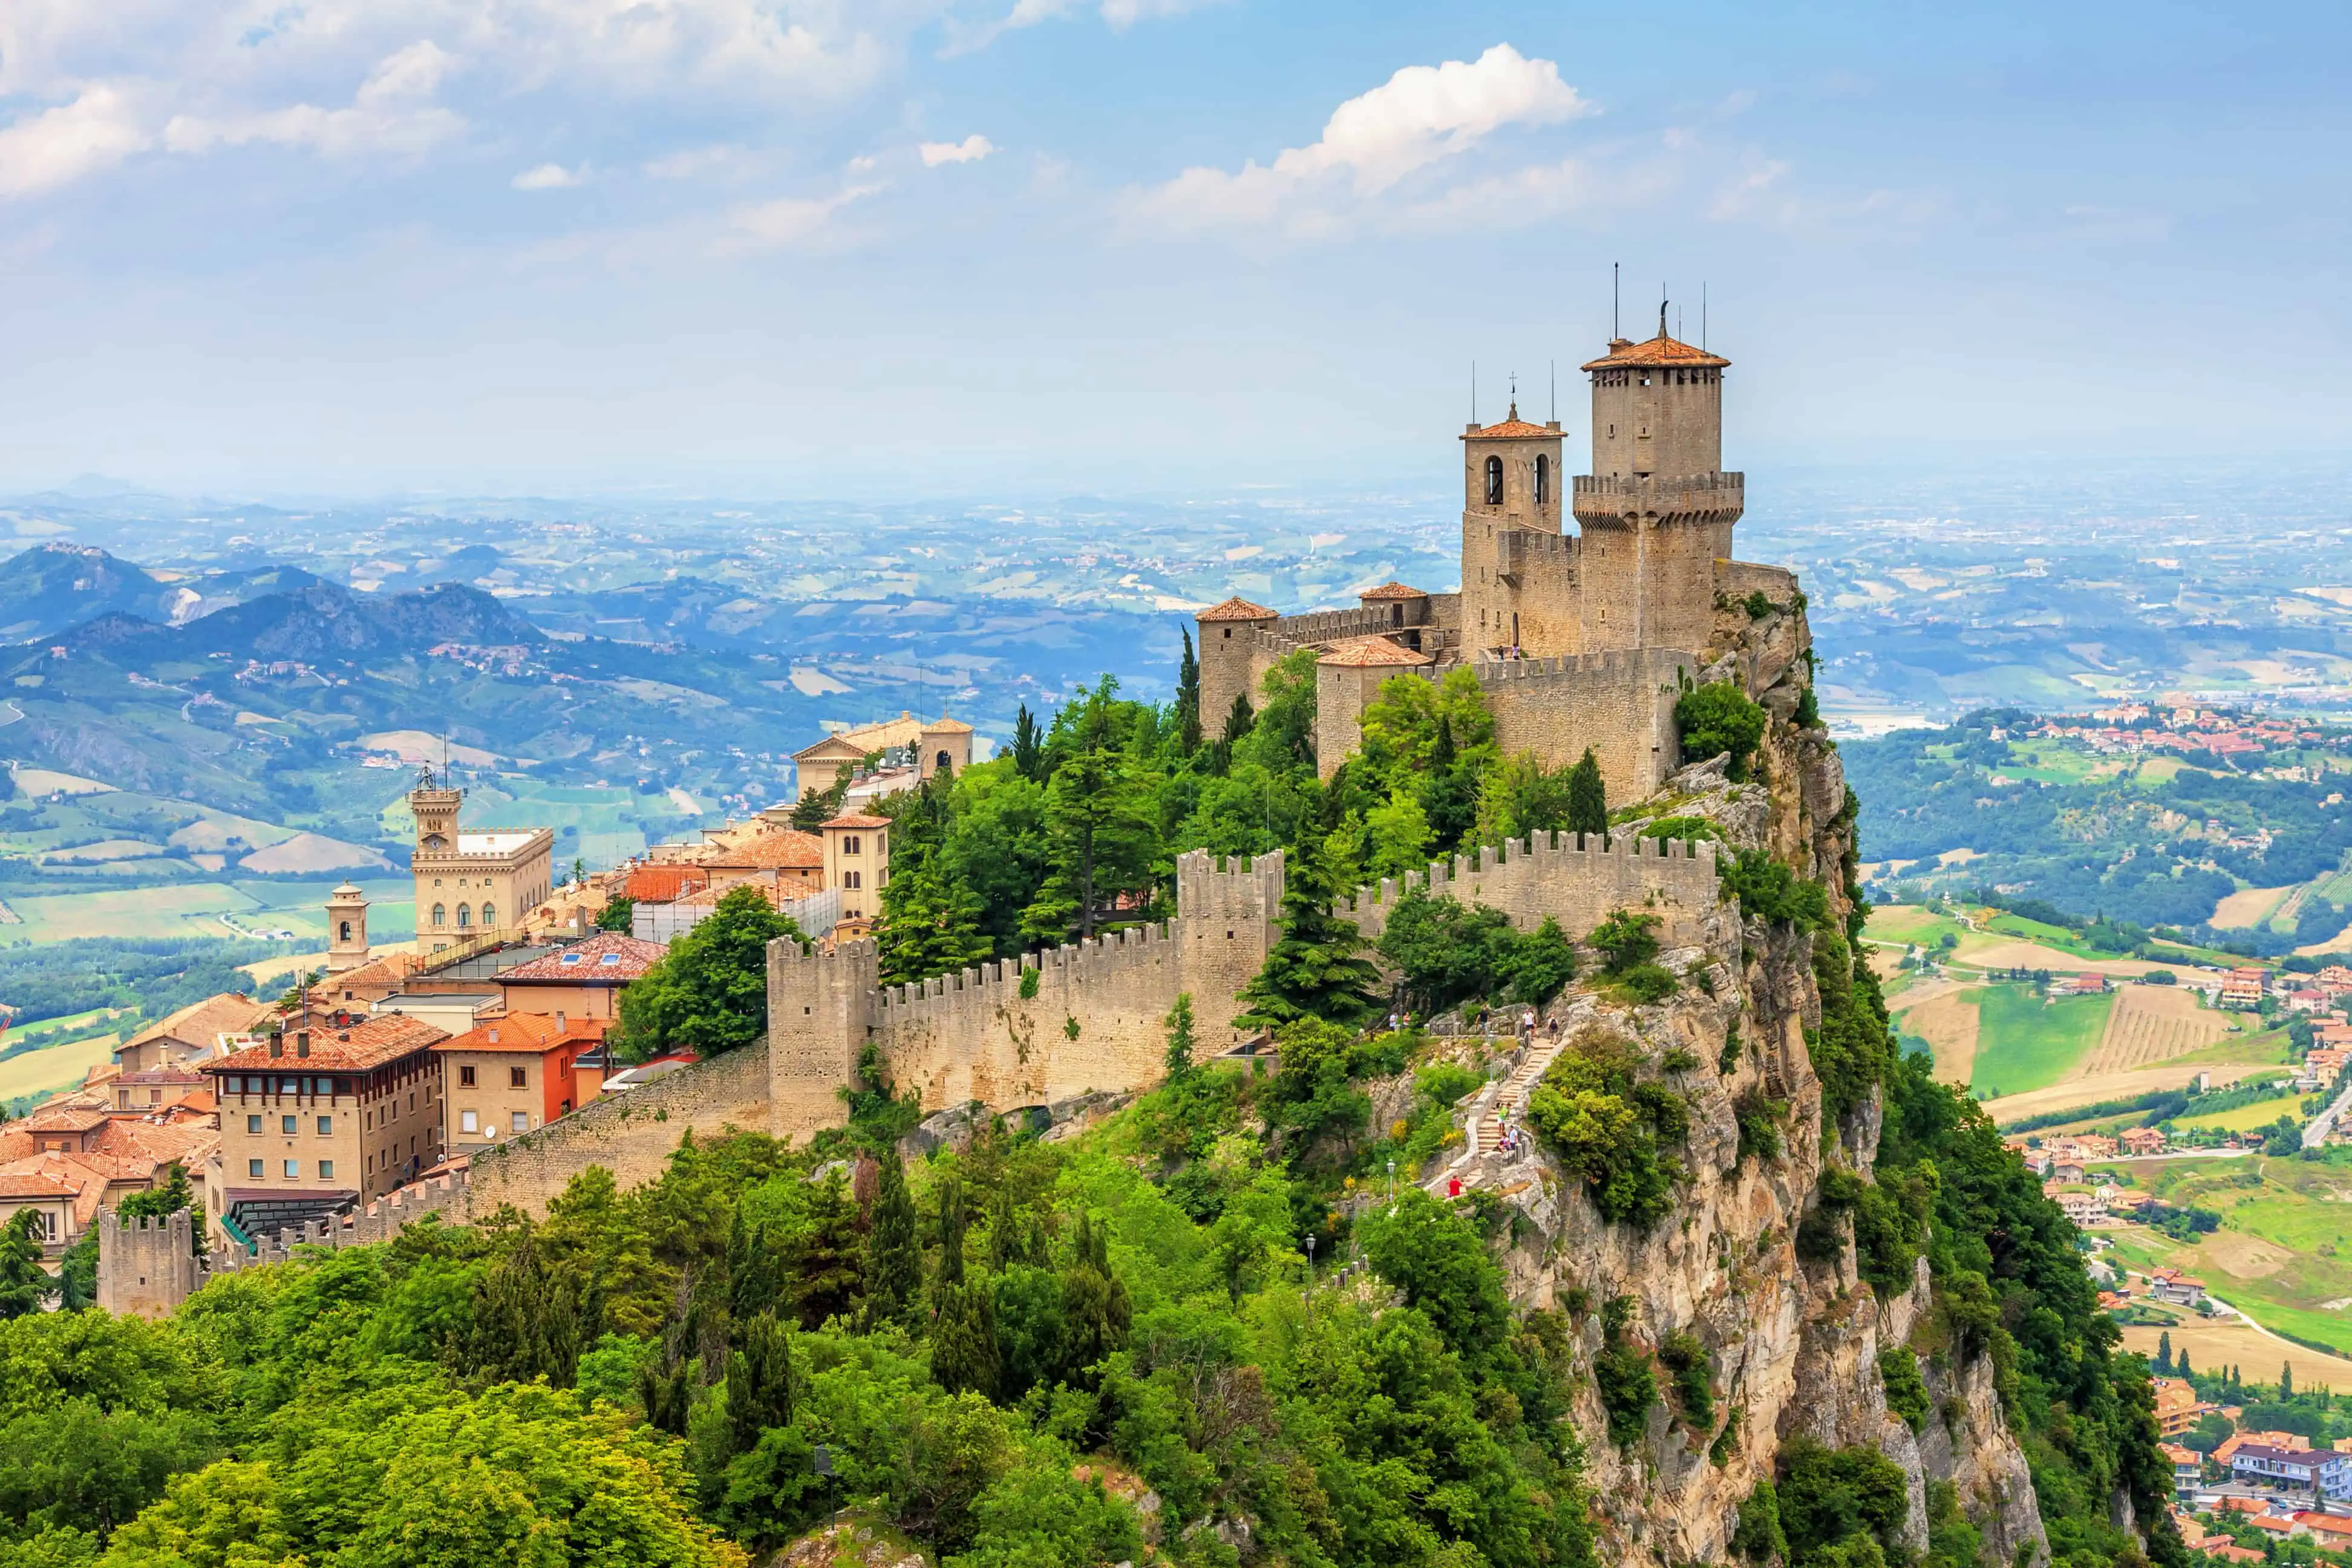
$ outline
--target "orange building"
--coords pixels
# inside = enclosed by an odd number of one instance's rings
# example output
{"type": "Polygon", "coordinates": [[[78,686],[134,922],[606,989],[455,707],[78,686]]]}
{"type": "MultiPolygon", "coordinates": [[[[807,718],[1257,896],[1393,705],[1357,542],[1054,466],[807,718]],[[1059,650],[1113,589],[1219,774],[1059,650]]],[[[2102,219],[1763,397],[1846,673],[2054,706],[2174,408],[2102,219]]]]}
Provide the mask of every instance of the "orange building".
{"type": "Polygon", "coordinates": [[[444,1147],[450,1153],[470,1153],[565,1115],[596,1093],[601,1075],[578,1071],[579,1058],[600,1047],[606,1021],[526,1012],[482,1021],[469,1031],[441,1042],[433,1048],[442,1060],[444,1147]]]}

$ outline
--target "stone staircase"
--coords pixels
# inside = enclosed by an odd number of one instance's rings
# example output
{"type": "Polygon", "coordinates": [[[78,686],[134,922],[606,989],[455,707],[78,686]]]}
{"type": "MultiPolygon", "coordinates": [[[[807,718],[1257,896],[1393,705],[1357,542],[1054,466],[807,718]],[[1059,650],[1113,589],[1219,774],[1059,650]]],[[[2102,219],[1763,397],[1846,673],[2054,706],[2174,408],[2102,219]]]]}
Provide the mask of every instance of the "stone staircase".
{"type": "Polygon", "coordinates": [[[1491,1082],[1472,1100],[1463,1113],[1464,1152],[1423,1185],[1433,1194],[1444,1194],[1452,1179],[1460,1178],[1465,1187],[1478,1184],[1477,1161],[1500,1151],[1505,1121],[1521,1116],[1529,1093],[1559,1054],[1565,1040],[1550,1040],[1538,1034],[1517,1066],[1503,1079],[1491,1082]]]}

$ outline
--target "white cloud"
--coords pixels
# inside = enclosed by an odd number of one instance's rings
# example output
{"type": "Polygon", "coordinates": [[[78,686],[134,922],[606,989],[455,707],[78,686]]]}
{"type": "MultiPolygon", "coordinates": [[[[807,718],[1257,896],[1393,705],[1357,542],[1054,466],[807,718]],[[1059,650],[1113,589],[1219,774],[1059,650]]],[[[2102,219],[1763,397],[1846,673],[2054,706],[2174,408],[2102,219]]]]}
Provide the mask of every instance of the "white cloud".
{"type": "Polygon", "coordinates": [[[923,142],[919,149],[922,163],[928,167],[975,162],[984,159],[997,149],[985,135],[975,133],[958,142],[923,142]]]}
{"type": "Polygon", "coordinates": [[[110,166],[150,145],[152,137],[141,126],[127,95],[118,87],[101,83],[85,88],[71,102],[22,116],[0,131],[0,196],[24,196],[52,189],[110,166]]]}
{"type": "Polygon", "coordinates": [[[516,174],[510,182],[511,187],[520,191],[540,191],[572,188],[582,184],[585,179],[584,170],[569,170],[557,163],[547,162],[516,174]]]}
{"type": "Polygon", "coordinates": [[[729,253],[815,248],[838,237],[834,227],[834,217],[841,208],[880,191],[879,184],[851,185],[828,196],[783,198],[738,207],[729,216],[729,232],[717,248],[729,253]]]}
{"type": "Polygon", "coordinates": [[[1129,216],[1149,226],[1179,232],[1271,230],[1307,238],[1339,232],[1373,215],[1378,200],[1412,177],[1470,151],[1504,128],[1555,125],[1595,112],[1547,59],[1528,59],[1507,44],[1497,44],[1475,60],[1401,68],[1384,84],[1338,106],[1315,144],[1283,151],[1269,166],[1248,161],[1237,171],[1195,166],[1158,187],[1129,194],[1129,216]]]}
{"type": "Polygon", "coordinates": [[[1093,8],[1097,9],[1105,24],[1120,31],[1142,20],[1180,16],[1221,0],[1100,0],[1097,7],[1089,0],[1016,0],[1013,9],[999,19],[975,26],[949,17],[950,41],[944,53],[952,56],[982,49],[1006,32],[1034,26],[1052,19],[1093,8]]]}
{"type": "Polygon", "coordinates": [[[429,39],[412,43],[381,60],[358,89],[351,107],[332,110],[307,103],[278,110],[212,118],[194,115],[175,115],[164,128],[165,145],[174,153],[203,153],[218,145],[237,146],[258,142],[304,148],[332,157],[374,153],[417,153],[456,134],[464,125],[460,116],[431,100],[452,63],[450,56],[429,39]]]}

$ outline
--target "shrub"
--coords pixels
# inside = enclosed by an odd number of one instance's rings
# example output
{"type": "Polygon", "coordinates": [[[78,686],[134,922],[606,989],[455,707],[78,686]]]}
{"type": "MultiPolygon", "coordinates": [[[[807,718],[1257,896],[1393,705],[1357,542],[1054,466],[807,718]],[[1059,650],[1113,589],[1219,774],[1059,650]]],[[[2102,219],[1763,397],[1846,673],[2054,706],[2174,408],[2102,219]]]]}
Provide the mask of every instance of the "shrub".
{"type": "Polygon", "coordinates": [[[1822,885],[1797,878],[1787,865],[1762,850],[1748,849],[1718,861],[1718,882],[1724,891],[1738,898],[1744,914],[1763,919],[1769,923],[1789,925],[1801,933],[1821,930],[1828,921],[1827,891],[1822,885]]]}
{"type": "Polygon", "coordinates": [[[1612,912],[1589,935],[1589,944],[1603,955],[1605,973],[1613,977],[1621,976],[1629,969],[1654,959],[1660,948],[1655,933],[1663,922],[1659,916],[1620,909],[1612,912]]]}
{"type": "Polygon", "coordinates": [[[1878,1352],[1878,1367],[1888,1409],[1906,1422],[1915,1433],[1920,1431],[1929,1408],[1929,1397],[1915,1355],[1905,1345],[1889,1345],[1878,1352]]]}
{"type": "Polygon", "coordinates": [[[1738,1159],[1742,1162],[1752,1156],[1768,1161],[1778,1158],[1781,1151],[1780,1123],[1788,1109],[1785,1102],[1766,1099],[1759,1089],[1749,1089],[1735,1102],[1735,1119],[1738,1131],[1738,1159]]]}
{"type": "Polygon", "coordinates": [[[1657,1003],[1673,994],[1677,988],[1677,982],[1672,973],[1653,962],[1634,965],[1619,975],[1616,983],[1620,990],[1633,1002],[1645,1005],[1657,1003]]]}
{"type": "Polygon", "coordinates": [[[1684,761],[1702,760],[1724,753],[1729,753],[1728,776],[1736,782],[1748,778],[1748,762],[1762,740],[1767,720],[1766,711],[1731,682],[1709,682],[1684,694],[1677,701],[1674,714],[1684,761]]]}
{"type": "Polygon", "coordinates": [[[1790,1562],[1857,1564],[1873,1559],[1853,1550],[1865,1535],[1885,1552],[1902,1552],[1901,1532],[1909,1512],[1907,1483],[1901,1468],[1874,1447],[1856,1446],[1832,1450],[1800,1436],[1782,1447],[1777,1493],[1780,1518],[1790,1562]]]}
{"type": "Polygon", "coordinates": [[[1752,619],[1760,620],[1773,612],[1774,606],[1769,597],[1759,589],[1751,591],[1742,602],[1742,606],[1752,619]]]}
{"type": "Polygon", "coordinates": [[[1639,1060],[1629,1042],[1598,1028],[1587,1028],[1572,1038],[1528,1097],[1528,1121],[1583,1179],[1589,1195],[1604,1219],[1648,1227],[1666,1213],[1681,1163],[1662,1152],[1663,1143],[1682,1139],[1688,1128],[1688,1110],[1682,1097],[1660,1083],[1634,1081],[1639,1060]]]}
{"type": "Polygon", "coordinates": [[[1593,1364],[1596,1387],[1606,1412],[1608,1436],[1618,1447],[1629,1447],[1643,1437],[1650,1407],[1658,1402],[1656,1381],[1649,1358],[1625,1339],[1624,1331],[1631,1320],[1634,1303],[1630,1295],[1612,1298],[1603,1309],[1604,1347],[1593,1364]]]}
{"type": "Polygon", "coordinates": [[[1435,1013],[1475,998],[1495,997],[1539,1006],[1549,1002],[1575,976],[1574,949],[1554,919],[1548,917],[1535,931],[1518,933],[1503,912],[1482,904],[1465,908],[1449,894],[1432,898],[1416,885],[1401,897],[1379,941],[1378,952],[1402,973],[1408,992],[1422,1008],[1435,1013]]]}
{"type": "Polygon", "coordinates": [[[1673,1389],[1686,1425],[1702,1434],[1712,1429],[1715,1415],[1711,1380],[1712,1365],[1702,1343],[1689,1331],[1680,1331],[1667,1337],[1659,1349],[1659,1359],[1673,1374],[1673,1389]]]}
{"type": "Polygon", "coordinates": [[[1731,1550],[1752,1563],[1762,1563],[1786,1556],[1789,1548],[1780,1523],[1776,1490],[1772,1480],[1763,1479],[1738,1509],[1738,1524],[1728,1544],[1731,1550]]]}

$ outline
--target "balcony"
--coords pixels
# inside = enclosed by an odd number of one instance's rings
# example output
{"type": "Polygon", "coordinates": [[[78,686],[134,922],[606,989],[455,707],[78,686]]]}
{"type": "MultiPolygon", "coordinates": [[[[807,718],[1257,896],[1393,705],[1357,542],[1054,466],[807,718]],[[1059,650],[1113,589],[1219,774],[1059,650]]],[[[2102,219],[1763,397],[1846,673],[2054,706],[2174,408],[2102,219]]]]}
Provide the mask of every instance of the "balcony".
{"type": "Polygon", "coordinates": [[[1633,516],[1668,517],[1701,521],[1736,519],[1744,509],[1744,473],[1734,471],[1675,477],[1658,476],[1630,478],[1583,475],[1573,478],[1571,512],[1581,522],[1616,522],[1633,516]]]}

